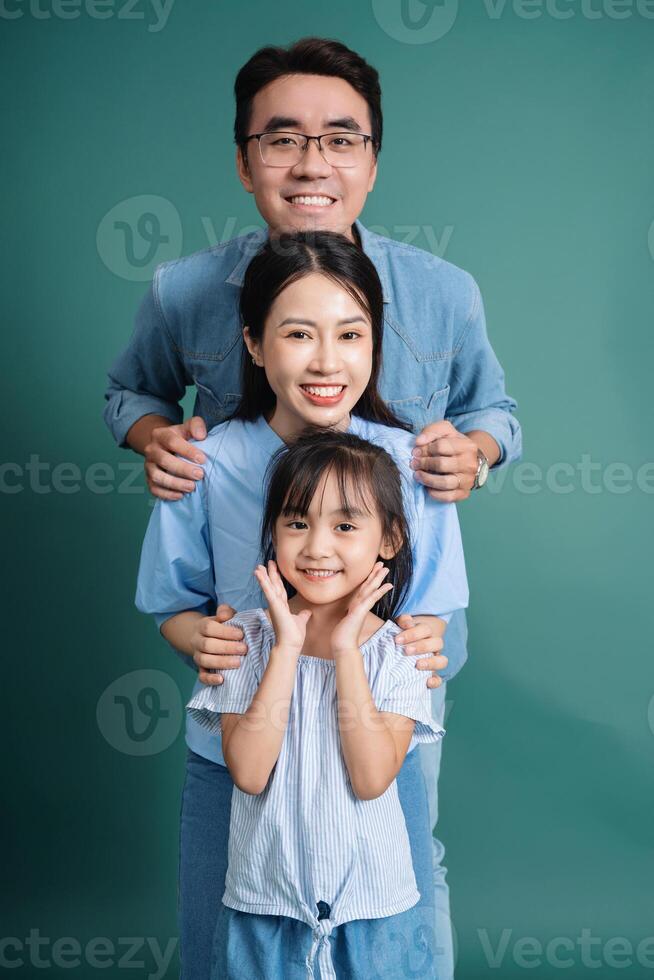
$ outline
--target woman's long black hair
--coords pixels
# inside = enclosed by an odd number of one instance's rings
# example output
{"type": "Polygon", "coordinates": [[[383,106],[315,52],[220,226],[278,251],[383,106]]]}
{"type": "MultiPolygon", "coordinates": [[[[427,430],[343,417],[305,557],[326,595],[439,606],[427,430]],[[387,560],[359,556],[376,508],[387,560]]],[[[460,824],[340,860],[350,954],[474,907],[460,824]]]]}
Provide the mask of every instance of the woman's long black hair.
{"type": "MultiPolygon", "coordinates": [[[[396,416],[384,402],[377,389],[381,366],[383,330],[383,292],[377,272],[372,262],[360,248],[344,236],[333,232],[285,233],[275,238],[269,238],[247,267],[240,299],[241,325],[247,325],[253,340],[262,341],[266,320],[274,300],[287,286],[309,274],[318,273],[327,277],[348,291],[370,319],[372,331],[372,370],[367,386],[353,410],[361,418],[410,431],[412,427],[396,416]]],[[[263,369],[254,365],[244,343],[241,370],[241,399],[231,418],[253,421],[262,415],[267,416],[274,410],[276,400],[263,369]]]]}
{"type": "MultiPolygon", "coordinates": [[[[261,552],[266,563],[275,557],[273,537],[277,519],[283,516],[306,516],[323,475],[334,473],[337,479],[342,507],[346,512],[356,508],[379,514],[385,541],[393,542],[397,551],[392,559],[381,559],[390,570],[384,582],[391,582],[394,588],[386,593],[372,609],[375,614],[385,620],[393,617],[404,601],[412,577],[413,567],[410,533],[403,505],[402,478],[397,466],[387,451],[351,433],[327,429],[307,428],[291,445],[282,447],[273,457],[266,474],[266,495],[261,530],[261,552]]],[[[294,588],[283,578],[288,597],[295,594],[294,588]]]]}

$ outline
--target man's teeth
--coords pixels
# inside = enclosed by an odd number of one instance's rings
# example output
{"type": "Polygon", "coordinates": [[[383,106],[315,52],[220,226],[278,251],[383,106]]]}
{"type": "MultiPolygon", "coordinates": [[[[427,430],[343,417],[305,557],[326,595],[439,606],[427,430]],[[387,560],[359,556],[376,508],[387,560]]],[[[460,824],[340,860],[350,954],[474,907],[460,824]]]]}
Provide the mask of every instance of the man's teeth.
{"type": "Polygon", "coordinates": [[[314,577],[330,577],[338,573],[332,570],[322,570],[304,569],[305,574],[314,577]]]}
{"type": "Polygon", "coordinates": [[[291,203],[296,204],[316,206],[327,206],[333,204],[333,199],[329,197],[319,196],[308,196],[294,196],[289,199],[291,203]]]}
{"type": "Polygon", "coordinates": [[[334,397],[342,391],[344,386],[315,386],[303,385],[304,390],[311,394],[323,397],[334,397]]]}

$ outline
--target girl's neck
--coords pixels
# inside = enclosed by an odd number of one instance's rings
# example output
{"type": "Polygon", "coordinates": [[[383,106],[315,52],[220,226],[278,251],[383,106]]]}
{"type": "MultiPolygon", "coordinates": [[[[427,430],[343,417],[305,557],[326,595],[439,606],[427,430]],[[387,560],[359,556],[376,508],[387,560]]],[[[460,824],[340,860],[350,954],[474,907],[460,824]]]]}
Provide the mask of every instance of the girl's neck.
{"type": "MultiPolygon", "coordinates": [[[[331,637],[334,629],[347,613],[350,595],[335,603],[315,605],[306,601],[298,592],[289,601],[289,608],[295,614],[305,609],[311,609],[312,615],[308,622],[307,627],[303,653],[325,659],[333,659],[331,648],[331,637]]],[[[378,630],[384,621],[370,612],[367,616],[359,638],[359,644],[363,643],[378,630]]]]}

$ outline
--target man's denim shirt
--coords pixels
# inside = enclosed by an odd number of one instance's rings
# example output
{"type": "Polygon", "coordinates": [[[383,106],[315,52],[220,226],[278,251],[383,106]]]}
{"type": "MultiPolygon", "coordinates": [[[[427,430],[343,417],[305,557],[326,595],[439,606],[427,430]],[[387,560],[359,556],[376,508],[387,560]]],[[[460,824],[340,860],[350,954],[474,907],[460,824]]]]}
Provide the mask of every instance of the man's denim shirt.
{"type": "MultiPolygon", "coordinates": [[[[462,432],[478,429],[489,433],[500,447],[502,465],[521,457],[521,430],[513,413],[517,404],[505,391],[504,374],[487,337],[483,305],[477,284],[469,274],[433,254],[370,232],[359,221],[355,223],[363,249],[374,264],[382,282],[384,301],[383,363],[379,387],[383,399],[418,432],[428,423],[445,418],[462,432]]],[[[160,414],[179,424],[184,416],[179,403],[189,385],[197,387],[194,414],[202,416],[209,430],[232,413],[239,399],[242,338],[238,299],[246,267],[268,234],[263,229],[159,266],[138,312],[133,338],[111,367],[104,418],[118,444],[123,447],[130,427],[145,414],[160,414]]],[[[452,677],[466,661],[465,614],[457,612],[448,626],[446,644],[449,665],[444,677],[452,677]]]]}

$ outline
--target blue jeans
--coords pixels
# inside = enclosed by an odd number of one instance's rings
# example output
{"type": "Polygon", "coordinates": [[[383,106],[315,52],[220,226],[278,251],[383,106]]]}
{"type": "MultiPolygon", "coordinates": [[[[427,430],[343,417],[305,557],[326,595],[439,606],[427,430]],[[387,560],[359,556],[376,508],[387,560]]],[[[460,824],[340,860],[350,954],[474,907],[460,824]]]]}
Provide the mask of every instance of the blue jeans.
{"type": "MultiPolygon", "coordinates": [[[[351,977],[360,980],[441,980],[437,970],[438,950],[434,927],[435,915],[432,884],[429,812],[419,753],[415,751],[407,757],[398,778],[398,791],[408,829],[412,858],[420,899],[416,905],[401,913],[384,918],[350,921],[335,927],[329,937],[330,955],[337,977],[351,977]]],[[[288,917],[250,914],[221,906],[214,937],[211,980],[305,980],[307,973],[306,960],[312,945],[312,928],[305,923],[288,917]]],[[[323,976],[317,959],[314,963],[315,978],[323,976]]]]}
{"type": "MultiPolygon", "coordinates": [[[[439,951],[439,980],[452,980],[454,973],[454,955],[452,925],[450,911],[449,889],[446,880],[446,869],[443,865],[444,851],[443,844],[433,835],[438,819],[438,781],[440,770],[443,740],[419,746],[420,759],[427,792],[429,807],[429,820],[432,831],[432,863],[436,920],[435,925],[439,951]]],[[[443,684],[432,692],[432,717],[444,728],[444,720],[447,684],[443,684]]]]}
{"type": "MultiPolygon", "coordinates": [[[[221,910],[227,868],[228,838],[233,782],[226,768],[189,751],[182,801],[180,829],[179,911],[181,980],[210,980],[213,937],[221,910]]],[[[436,891],[436,923],[439,927],[434,946],[434,979],[451,980],[452,947],[449,920],[449,894],[439,861],[443,846],[433,840],[431,862],[429,852],[429,827],[425,827],[421,808],[414,806],[424,780],[416,782],[416,760],[429,780],[429,825],[433,826],[433,815],[436,811],[432,797],[436,790],[440,753],[425,758],[422,753],[433,745],[419,747],[408,757],[397,778],[398,791],[408,829],[418,888],[429,906],[434,901],[426,883],[425,870],[431,863],[436,891]]],[[[432,696],[441,695],[444,706],[444,684],[432,696]]],[[[439,710],[440,699],[434,699],[434,718],[439,710]]],[[[353,934],[360,923],[348,923],[353,934]]],[[[362,950],[366,949],[366,938],[361,934],[362,950]]],[[[339,951],[334,949],[333,957],[336,965],[339,951]]]]}

